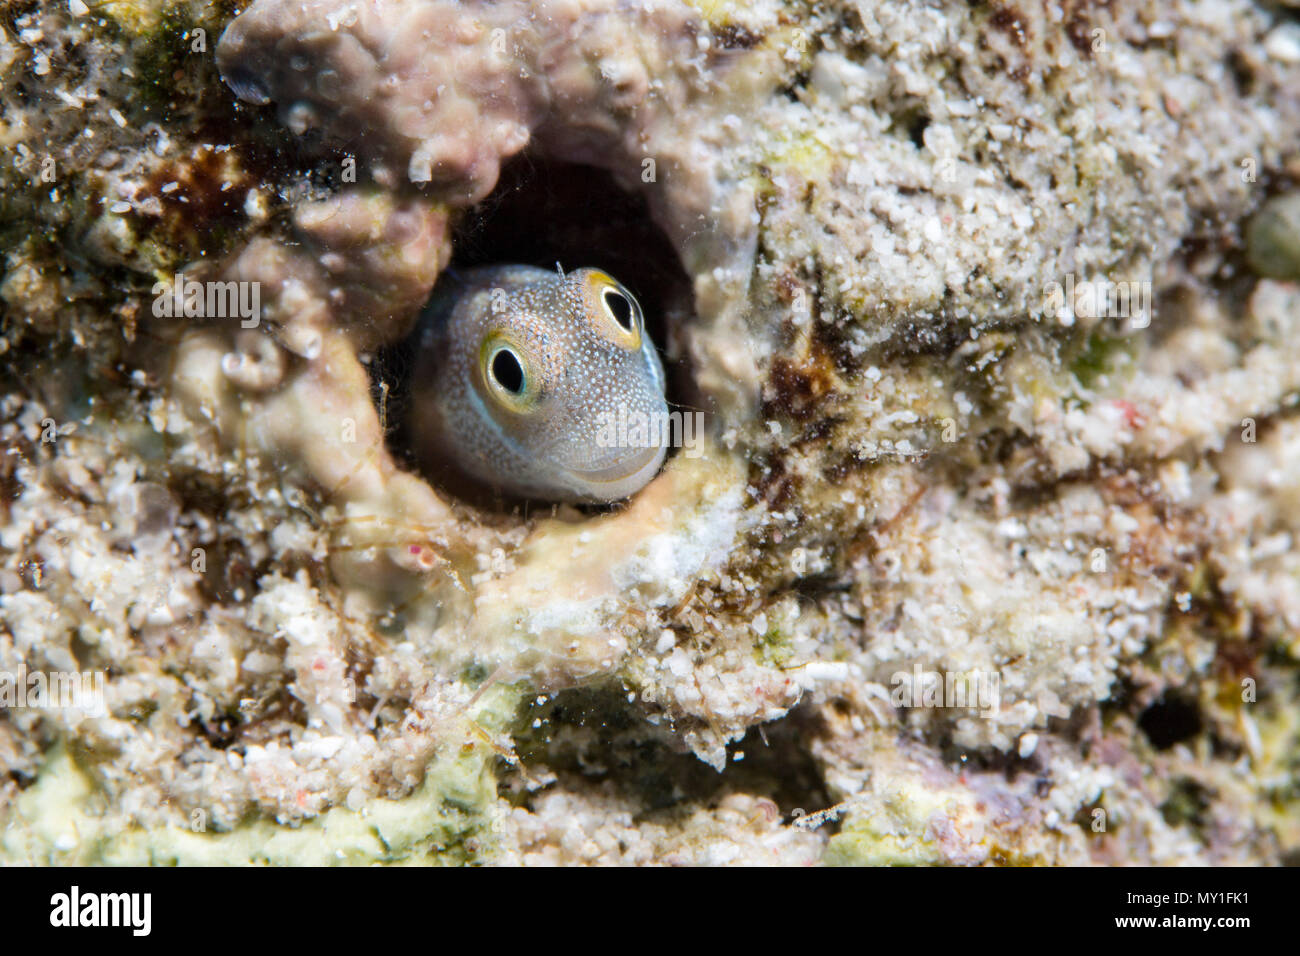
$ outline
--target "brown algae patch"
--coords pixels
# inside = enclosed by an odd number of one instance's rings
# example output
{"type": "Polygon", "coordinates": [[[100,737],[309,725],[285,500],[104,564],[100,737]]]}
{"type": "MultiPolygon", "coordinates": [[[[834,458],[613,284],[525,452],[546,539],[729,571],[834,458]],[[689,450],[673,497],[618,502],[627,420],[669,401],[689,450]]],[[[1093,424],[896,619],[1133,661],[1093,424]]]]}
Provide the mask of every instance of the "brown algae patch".
{"type": "Polygon", "coordinates": [[[198,62],[140,55],[149,26],[227,25],[224,6],[134,3],[118,24],[31,10],[0,39],[0,74],[34,76],[41,104],[65,103],[38,145],[34,111],[5,100],[3,218],[31,224],[4,262],[5,356],[18,381],[3,399],[2,665],[108,670],[108,715],[9,713],[0,724],[7,856],[41,861],[216,860],[955,863],[1273,861],[1295,852],[1294,781],[1295,555],[1295,287],[1260,255],[1287,255],[1286,217],[1253,210],[1295,171],[1298,79],[1271,12],[1235,0],[1213,21],[1177,11],[786,4],[339,2],[258,0],[198,62]],[[642,195],[691,282],[696,312],[673,327],[712,427],[699,458],[678,454],[645,490],[610,512],[499,512],[458,501],[412,471],[388,441],[395,410],[378,354],[404,337],[451,255],[454,223],[493,191],[503,161],[532,155],[607,169],[619,188],[642,195]],[[584,762],[591,730],[561,707],[574,685],[599,688],[628,750],[689,748],[736,788],[774,721],[799,721],[798,748],[820,778],[787,806],[750,791],[687,799],[661,818],[611,743],[612,768],[584,762]],[[153,315],[150,289],[182,269],[197,282],[258,283],[260,321],[153,315]],[[894,702],[901,673],[997,675],[996,704],[894,702]],[[1117,316],[1079,297],[1049,307],[1048,285],[1146,282],[1155,313],[1117,316]],[[132,86],[110,68],[149,61],[178,79],[175,117],[127,114],[132,86]],[[520,760],[515,744],[538,697],[556,705],[550,754],[520,760]],[[37,70],[62,35],[99,51],[75,69],[37,70]],[[42,804],[76,816],[81,843],[59,829],[42,804]],[[357,827],[361,811],[383,819],[379,844],[357,827]],[[47,151],[61,173],[35,190],[47,151]],[[200,237],[200,209],[221,228],[200,237]]]}

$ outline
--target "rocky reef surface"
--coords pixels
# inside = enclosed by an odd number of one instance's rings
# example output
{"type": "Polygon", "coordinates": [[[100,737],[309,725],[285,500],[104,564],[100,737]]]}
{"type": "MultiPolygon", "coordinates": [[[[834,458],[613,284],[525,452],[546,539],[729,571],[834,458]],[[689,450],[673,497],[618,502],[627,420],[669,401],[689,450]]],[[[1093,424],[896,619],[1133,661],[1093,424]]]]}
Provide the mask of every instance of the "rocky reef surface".
{"type": "Polygon", "coordinates": [[[1119,6],[1096,3],[324,0],[11,2],[0,15],[0,443],[0,672],[104,675],[102,706],[0,707],[0,852],[6,860],[51,863],[1280,863],[1300,859],[1300,213],[1300,21],[1291,7],[1231,0],[1119,6]],[[705,412],[706,434],[625,505],[582,509],[463,499],[417,472],[403,444],[403,345],[441,272],[460,261],[511,262],[521,251],[610,268],[654,308],[676,404],[705,412]]]}

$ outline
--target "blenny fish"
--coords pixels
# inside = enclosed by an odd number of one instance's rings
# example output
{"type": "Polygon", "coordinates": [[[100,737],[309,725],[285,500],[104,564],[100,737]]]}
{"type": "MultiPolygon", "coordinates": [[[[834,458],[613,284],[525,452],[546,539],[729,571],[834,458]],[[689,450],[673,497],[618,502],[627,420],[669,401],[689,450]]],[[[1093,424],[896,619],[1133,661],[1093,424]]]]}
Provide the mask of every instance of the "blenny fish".
{"type": "Polygon", "coordinates": [[[450,469],[505,495],[559,502],[609,503],[628,497],[651,481],[667,453],[663,430],[620,435],[614,423],[662,420],[667,416],[664,370],[637,300],[623,285],[599,269],[582,268],[563,273],[520,264],[474,269],[443,279],[420,320],[413,371],[410,429],[415,452],[427,469],[450,469]]]}

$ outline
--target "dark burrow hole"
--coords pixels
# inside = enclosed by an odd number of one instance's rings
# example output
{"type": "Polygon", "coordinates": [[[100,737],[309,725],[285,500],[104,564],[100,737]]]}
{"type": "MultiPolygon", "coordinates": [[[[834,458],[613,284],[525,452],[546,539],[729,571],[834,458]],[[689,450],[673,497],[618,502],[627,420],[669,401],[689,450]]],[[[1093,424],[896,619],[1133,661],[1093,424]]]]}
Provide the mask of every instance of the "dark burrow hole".
{"type": "Polygon", "coordinates": [[[918,150],[925,148],[924,134],[930,124],[930,117],[924,112],[918,112],[907,119],[906,124],[909,138],[918,150]]]}
{"type": "MultiPolygon", "coordinates": [[[[680,747],[681,727],[673,728],[667,720],[656,726],[627,701],[627,691],[619,684],[565,690],[546,699],[530,698],[520,709],[515,740],[523,774],[504,776],[502,785],[511,790],[511,799],[527,805],[532,797],[521,784],[531,769],[543,766],[564,777],[599,783],[610,782],[624,796],[638,803],[643,814],[717,806],[726,796],[737,793],[773,800],[786,822],[833,805],[820,769],[806,745],[818,732],[820,718],[808,707],[796,707],[780,720],[750,729],[743,738],[727,747],[728,763],[721,773],[680,747]]],[[[833,820],[825,824],[828,833],[837,830],[833,820]]]]}
{"type": "MultiPolygon", "coordinates": [[[[624,191],[607,171],[591,166],[553,161],[524,153],[507,164],[493,193],[463,216],[454,229],[451,272],[492,265],[523,264],[554,270],[558,262],[566,271],[585,266],[600,268],[627,287],[640,303],[647,330],[657,346],[664,366],[669,409],[701,408],[680,332],[694,310],[692,285],[665,233],[652,221],[645,197],[624,191]]],[[[407,429],[409,373],[413,360],[413,336],[379,353],[369,367],[377,401],[384,384],[389,449],[412,470],[418,471],[407,429]]],[[[499,505],[508,500],[490,491],[442,474],[430,476],[439,487],[479,505],[499,505]]],[[[510,370],[504,366],[499,372],[509,378],[510,370]]]]}
{"type": "Polygon", "coordinates": [[[1199,734],[1203,726],[1199,708],[1194,700],[1176,692],[1168,692],[1139,714],[1138,724],[1153,746],[1159,750],[1166,750],[1199,734]]]}

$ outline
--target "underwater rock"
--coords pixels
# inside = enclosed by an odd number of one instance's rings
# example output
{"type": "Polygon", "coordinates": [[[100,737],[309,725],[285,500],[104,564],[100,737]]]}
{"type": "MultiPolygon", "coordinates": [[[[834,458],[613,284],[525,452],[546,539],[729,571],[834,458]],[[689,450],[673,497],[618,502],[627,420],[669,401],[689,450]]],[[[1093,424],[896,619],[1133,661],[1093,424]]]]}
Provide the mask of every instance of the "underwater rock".
{"type": "MultiPolygon", "coordinates": [[[[5,858],[34,861],[906,863],[1274,862],[1295,854],[1296,522],[1296,287],[1241,273],[1240,229],[1265,187],[1297,173],[1300,75],[1275,10],[1240,0],[1205,10],[846,3],[792,4],[258,0],[231,21],[224,5],[140,1],[73,18],[61,6],[22,11],[0,37],[3,108],[0,219],[5,225],[0,562],[0,669],[107,671],[105,710],[10,711],[0,720],[5,858]],[[441,273],[477,239],[459,226],[500,199],[497,183],[511,157],[597,166],[648,209],[692,295],[663,311],[671,400],[706,413],[707,427],[624,505],[601,512],[463,501],[413,466],[403,422],[402,347],[441,273]],[[179,276],[259,290],[255,315],[192,315],[153,309],[179,276]],[[200,27],[221,44],[189,55],[200,27]],[[86,55],[62,65],[65,39],[86,55]]],[[[1286,243],[1262,213],[1246,231],[1250,261],[1286,243]]]]}

